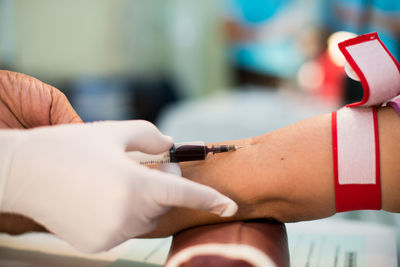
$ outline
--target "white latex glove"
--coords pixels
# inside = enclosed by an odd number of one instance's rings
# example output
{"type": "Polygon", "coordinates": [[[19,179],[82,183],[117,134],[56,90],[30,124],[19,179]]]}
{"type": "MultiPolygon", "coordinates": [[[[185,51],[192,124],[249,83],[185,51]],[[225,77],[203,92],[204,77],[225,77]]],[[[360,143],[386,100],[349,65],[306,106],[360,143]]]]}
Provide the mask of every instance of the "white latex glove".
{"type": "Polygon", "coordinates": [[[233,201],[211,188],[190,181],[181,177],[155,170],[151,170],[128,159],[124,151],[136,151],[158,154],[168,150],[172,145],[172,139],[161,134],[155,126],[145,121],[126,121],[122,122],[104,122],[85,124],[75,124],[38,128],[31,130],[0,130],[0,211],[20,214],[30,217],[81,251],[90,252],[100,252],[111,248],[129,239],[152,230],[157,226],[160,216],[168,211],[171,206],[179,206],[205,210],[223,216],[231,216],[236,212],[237,206],[233,201]]]}

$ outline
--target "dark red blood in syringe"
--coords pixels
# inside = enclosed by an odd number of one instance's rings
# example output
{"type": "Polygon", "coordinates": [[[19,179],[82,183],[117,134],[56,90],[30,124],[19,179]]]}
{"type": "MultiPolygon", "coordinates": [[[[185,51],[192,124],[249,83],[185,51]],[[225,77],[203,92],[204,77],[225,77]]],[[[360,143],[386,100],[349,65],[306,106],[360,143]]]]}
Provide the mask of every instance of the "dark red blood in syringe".
{"type": "Polygon", "coordinates": [[[174,146],[170,151],[170,162],[180,162],[187,161],[204,160],[208,153],[222,153],[236,150],[235,146],[229,146],[225,145],[215,146],[210,147],[199,145],[181,145],[177,147],[174,146]]]}
{"type": "Polygon", "coordinates": [[[193,161],[198,160],[203,160],[205,159],[208,152],[206,146],[196,145],[182,145],[178,147],[173,147],[170,151],[170,161],[173,162],[193,161]]]}

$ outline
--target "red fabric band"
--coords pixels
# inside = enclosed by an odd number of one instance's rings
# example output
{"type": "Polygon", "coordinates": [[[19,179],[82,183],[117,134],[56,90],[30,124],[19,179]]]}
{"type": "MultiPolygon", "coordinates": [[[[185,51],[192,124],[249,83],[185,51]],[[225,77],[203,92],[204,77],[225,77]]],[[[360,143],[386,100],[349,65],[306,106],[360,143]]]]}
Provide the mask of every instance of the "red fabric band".
{"type": "MultiPolygon", "coordinates": [[[[377,210],[381,209],[381,196],[380,173],[379,141],[376,108],[372,108],[373,118],[373,131],[375,142],[375,176],[374,183],[348,183],[344,184],[340,182],[339,175],[340,168],[338,158],[337,112],[332,112],[332,135],[333,157],[334,173],[335,185],[336,207],[337,212],[341,212],[355,210],[362,210],[364,209],[377,210]]],[[[355,168],[359,168],[359,166],[350,166],[355,168]]],[[[352,177],[353,180],[358,178],[356,177],[352,177]]]]}

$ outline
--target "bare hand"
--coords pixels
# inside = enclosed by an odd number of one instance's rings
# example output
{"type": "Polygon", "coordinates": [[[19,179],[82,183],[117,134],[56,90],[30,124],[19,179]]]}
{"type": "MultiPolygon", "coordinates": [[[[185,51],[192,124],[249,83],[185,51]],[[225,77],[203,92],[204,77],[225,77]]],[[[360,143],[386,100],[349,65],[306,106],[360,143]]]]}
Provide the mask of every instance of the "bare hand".
{"type": "Polygon", "coordinates": [[[70,104],[64,94],[55,88],[27,75],[8,71],[0,70],[0,128],[31,128],[35,127],[67,123],[77,123],[82,121],[70,104]]]}

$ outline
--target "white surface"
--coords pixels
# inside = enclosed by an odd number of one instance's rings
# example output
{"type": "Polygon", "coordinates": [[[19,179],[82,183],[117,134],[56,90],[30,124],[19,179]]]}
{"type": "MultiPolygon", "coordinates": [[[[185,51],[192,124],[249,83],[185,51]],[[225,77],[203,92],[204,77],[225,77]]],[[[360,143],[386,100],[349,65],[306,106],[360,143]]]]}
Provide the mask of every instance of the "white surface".
{"type": "Polygon", "coordinates": [[[32,251],[55,255],[62,257],[75,257],[83,259],[98,260],[106,261],[111,263],[120,260],[132,261],[149,263],[163,265],[169,250],[170,244],[173,238],[149,239],[131,239],[116,247],[106,252],[92,254],[82,253],[73,248],[62,240],[51,234],[43,233],[29,233],[24,235],[14,236],[4,234],[0,234],[0,247],[11,248],[11,249],[32,251]]]}
{"type": "Polygon", "coordinates": [[[328,219],[314,221],[286,224],[288,234],[291,263],[291,267],[300,267],[335,266],[339,267],[354,266],[374,267],[378,266],[393,267],[397,267],[396,228],[379,224],[346,220],[328,219]],[[345,257],[352,253],[357,264],[351,266],[345,257]]]}
{"type": "MultiPolygon", "coordinates": [[[[335,254],[337,261],[337,267],[344,267],[344,258],[347,252],[357,252],[357,267],[374,267],[378,266],[393,267],[397,266],[395,227],[384,226],[382,224],[359,222],[329,218],[315,221],[286,224],[288,234],[289,246],[292,267],[317,267],[334,266],[335,254]]],[[[102,260],[112,263],[117,267],[119,261],[156,264],[162,266],[167,256],[172,238],[160,239],[132,239],[109,251],[97,254],[84,254],[78,252],[63,241],[50,234],[37,233],[18,236],[12,236],[0,233],[0,247],[4,247],[23,250],[28,250],[62,256],[78,257],[83,259],[102,260]]],[[[21,259],[12,259],[17,263],[21,259]]]]}

